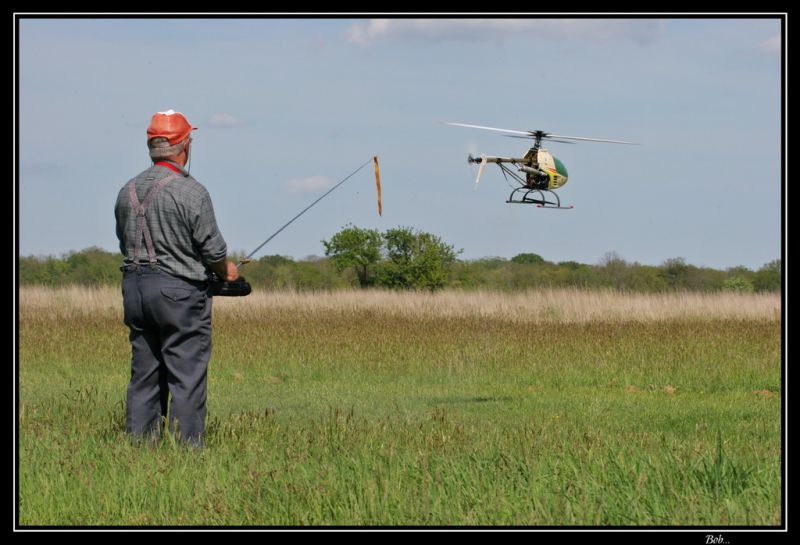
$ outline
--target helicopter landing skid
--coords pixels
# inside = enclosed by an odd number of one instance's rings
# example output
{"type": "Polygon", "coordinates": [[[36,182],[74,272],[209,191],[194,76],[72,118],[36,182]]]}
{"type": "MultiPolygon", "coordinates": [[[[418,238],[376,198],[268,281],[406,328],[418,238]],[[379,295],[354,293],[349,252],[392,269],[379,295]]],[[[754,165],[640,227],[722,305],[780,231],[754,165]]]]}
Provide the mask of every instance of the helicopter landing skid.
{"type": "Polygon", "coordinates": [[[525,187],[521,187],[513,190],[506,203],[533,204],[540,208],[567,209],[572,209],[574,205],[565,206],[561,206],[560,199],[557,194],[549,190],[533,189],[525,187]],[[513,199],[518,192],[525,192],[518,200],[513,199]],[[555,202],[547,200],[547,195],[555,199],[555,202]]]}

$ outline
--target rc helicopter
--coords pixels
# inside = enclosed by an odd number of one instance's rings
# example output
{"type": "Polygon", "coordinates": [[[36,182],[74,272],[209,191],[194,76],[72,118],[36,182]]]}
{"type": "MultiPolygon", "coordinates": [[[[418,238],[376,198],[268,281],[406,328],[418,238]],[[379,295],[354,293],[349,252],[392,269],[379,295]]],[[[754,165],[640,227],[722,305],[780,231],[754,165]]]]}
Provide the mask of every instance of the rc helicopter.
{"type": "Polygon", "coordinates": [[[568,140],[586,141],[636,145],[635,142],[557,135],[539,130],[533,131],[522,131],[459,123],[445,122],[449,125],[503,132],[507,136],[519,138],[529,138],[535,141],[522,158],[481,155],[479,159],[469,154],[468,159],[469,164],[480,163],[475,184],[476,189],[487,163],[496,163],[500,168],[507,181],[510,175],[518,185],[510,194],[507,203],[534,204],[541,208],[572,209],[572,205],[562,206],[559,196],[553,191],[566,184],[568,177],[567,169],[561,161],[541,146],[542,140],[571,144],[568,140]],[[505,164],[514,165],[519,172],[515,172],[505,164]]]}

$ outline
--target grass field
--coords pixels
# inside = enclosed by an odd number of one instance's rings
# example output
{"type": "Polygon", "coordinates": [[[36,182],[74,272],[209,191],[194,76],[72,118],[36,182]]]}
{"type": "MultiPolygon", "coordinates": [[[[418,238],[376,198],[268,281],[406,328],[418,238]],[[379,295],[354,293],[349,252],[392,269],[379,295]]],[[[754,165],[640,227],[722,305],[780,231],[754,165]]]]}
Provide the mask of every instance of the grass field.
{"type": "Polygon", "coordinates": [[[124,403],[131,354],[118,290],[22,288],[19,293],[18,485],[20,525],[296,525],[743,526],[781,525],[781,328],[779,295],[693,294],[641,295],[563,290],[512,294],[443,292],[431,295],[387,292],[257,293],[243,299],[214,299],[214,348],[209,373],[209,415],[205,449],[189,452],[166,435],[156,446],[134,446],[126,438],[124,403]]]}

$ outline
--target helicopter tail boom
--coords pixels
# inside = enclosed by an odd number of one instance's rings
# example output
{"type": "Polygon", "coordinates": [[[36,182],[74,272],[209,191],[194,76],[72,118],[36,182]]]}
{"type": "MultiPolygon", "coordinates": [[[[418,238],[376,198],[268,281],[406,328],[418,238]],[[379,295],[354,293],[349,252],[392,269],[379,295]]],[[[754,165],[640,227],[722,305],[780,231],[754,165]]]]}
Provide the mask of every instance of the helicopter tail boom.
{"type": "Polygon", "coordinates": [[[469,164],[475,163],[479,163],[480,165],[474,188],[477,189],[478,183],[487,163],[495,163],[499,166],[503,163],[508,163],[516,165],[519,171],[520,171],[538,176],[547,176],[547,173],[532,166],[525,165],[526,160],[522,158],[491,156],[482,155],[476,158],[469,154],[468,159],[469,164]]]}
{"type": "Polygon", "coordinates": [[[470,154],[468,157],[468,161],[470,164],[474,163],[478,163],[480,164],[474,186],[473,191],[477,190],[478,185],[487,163],[496,163],[499,167],[503,163],[512,163],[523,162],[524,159],[511,158],[491,156],[482,155],[478,158],[474,157],[470,154]]]}
{"type": "Polygon", "coordinates": [[[519,163],[524,163],[526,159],[520,158],[507,157],[491,156],[481,156],[476,158],[469,154],[468,159],[468,163],[480,163],[484,161],[488,163],[510,163],[514,164],[519,163]]]}

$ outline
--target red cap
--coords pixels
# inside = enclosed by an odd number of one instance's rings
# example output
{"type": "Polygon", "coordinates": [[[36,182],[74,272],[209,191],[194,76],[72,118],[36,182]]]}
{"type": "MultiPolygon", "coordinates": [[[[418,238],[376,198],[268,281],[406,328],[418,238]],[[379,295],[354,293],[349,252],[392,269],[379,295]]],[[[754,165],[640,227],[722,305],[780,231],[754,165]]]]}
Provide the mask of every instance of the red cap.
{"type": "Polygon", "coordinates": [[[174,145],[182,141],[189,135],[191,131],[198,129],[190,124],[182,113],[171,110],[163,112],[158,112],[152,116],[150,125],[147,130],[148,140],[157,137],[163,137],[168,139],[170,145],[174,145]]]}

